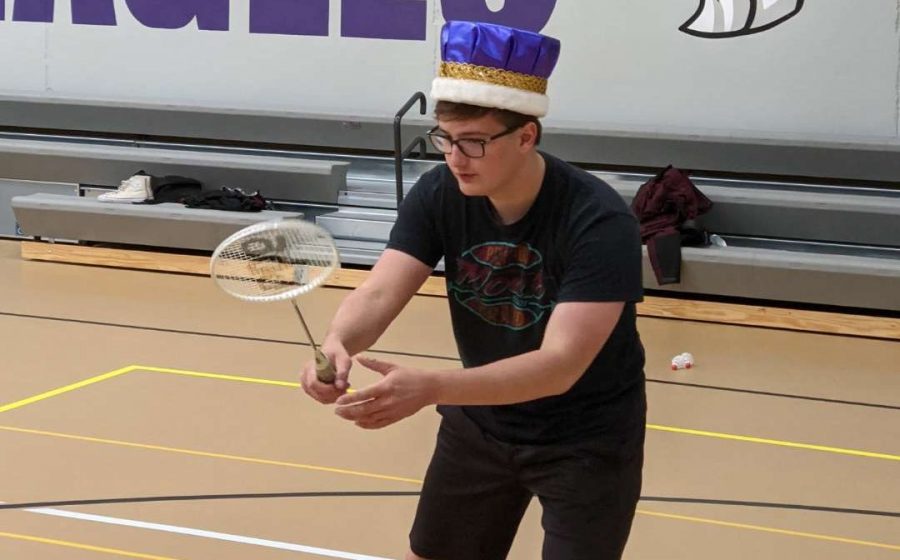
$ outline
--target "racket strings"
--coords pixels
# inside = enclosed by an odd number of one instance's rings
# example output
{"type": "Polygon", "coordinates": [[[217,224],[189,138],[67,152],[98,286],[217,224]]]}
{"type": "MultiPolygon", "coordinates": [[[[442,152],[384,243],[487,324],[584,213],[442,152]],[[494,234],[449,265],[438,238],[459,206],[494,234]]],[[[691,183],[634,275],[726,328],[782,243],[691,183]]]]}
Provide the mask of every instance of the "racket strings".
{"type": "Polygon", "coordinates": [[[311,228],[281,228],[283,229],[262,231],[234,240],[217,252],[214,274],[218,283],[226,292],[245,299],[266,300],[293,297],[311,290],[321,284],[332,271],[337,262],[337,254],[332,240],[311,228]]]}

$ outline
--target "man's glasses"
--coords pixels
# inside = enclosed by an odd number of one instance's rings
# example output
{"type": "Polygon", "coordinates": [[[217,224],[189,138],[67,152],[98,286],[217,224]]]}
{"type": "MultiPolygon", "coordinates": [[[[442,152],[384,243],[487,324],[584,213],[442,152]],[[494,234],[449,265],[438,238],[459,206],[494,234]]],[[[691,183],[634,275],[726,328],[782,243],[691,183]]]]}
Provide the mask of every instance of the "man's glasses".
{"type": "Polygon", "coordinates": [[[427,134],[433,146],[442,154],[450,154],[454,145],[456,145],[459,151],[468,158],[483,158],[485,155],[485,148],[487,144],[497,139],[510,134],[519,129],[521,125],[508,128],[501,132],[486,139],[472,139],[466,138],[455,140],[439,131],[437,126],[431,129],[427,134]]]}

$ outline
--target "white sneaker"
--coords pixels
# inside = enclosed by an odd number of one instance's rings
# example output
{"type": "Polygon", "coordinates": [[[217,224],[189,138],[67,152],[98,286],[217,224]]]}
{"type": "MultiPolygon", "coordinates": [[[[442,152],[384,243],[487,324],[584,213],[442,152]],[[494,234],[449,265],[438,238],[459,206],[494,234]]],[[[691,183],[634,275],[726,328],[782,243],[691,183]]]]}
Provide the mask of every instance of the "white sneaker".
{"type": "Polygon", "coordinates": [[[104,193],[98,196],[98,200],[104,202],[132,203],[137,202],[142,202],[153,199],[152,190],[150,184],[151,177],[148,175],[143,175],[137,174],[121,182],[116,192],[104,193]]]}

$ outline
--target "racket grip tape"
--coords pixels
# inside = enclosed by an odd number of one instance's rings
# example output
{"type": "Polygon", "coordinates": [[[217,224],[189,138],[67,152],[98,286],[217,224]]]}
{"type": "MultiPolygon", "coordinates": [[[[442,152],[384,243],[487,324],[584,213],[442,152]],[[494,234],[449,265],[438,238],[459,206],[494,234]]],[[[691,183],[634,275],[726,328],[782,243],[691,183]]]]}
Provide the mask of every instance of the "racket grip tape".
{"type": "Polygon", "coordinates": [[[327,357],[319,350],[317,350],[315,355],[316,367],[316,374],[319,381],[323,383],[333,384],[335,380],[335,369],[327,357]]]}

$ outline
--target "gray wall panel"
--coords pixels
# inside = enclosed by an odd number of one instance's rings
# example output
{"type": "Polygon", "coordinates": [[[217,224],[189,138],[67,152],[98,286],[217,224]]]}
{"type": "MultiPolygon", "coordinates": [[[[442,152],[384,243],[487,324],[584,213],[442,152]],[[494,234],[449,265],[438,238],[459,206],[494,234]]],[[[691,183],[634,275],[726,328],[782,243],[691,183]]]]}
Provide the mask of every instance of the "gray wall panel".
{"type": "Polygon", "coordinates": [[[806,254],[797,252],[731,247],[682,248],[681,283],[658,286],[644,247],[644,288],[692,294],[708,294],[781,301],[900,311],[900,259],[882,259],[841,255],[806,254]]]}
{"type": "Polygon", "coordinates": [[[151,205],[107,203],[81,197],[62,197],[57,195],[39,193],[16,197],[12,201],[13,210],[25,234],[37,237],[197,250],[211,251],[224,239],[241,228],[266,220],[302,218],[303,213],[270,211],[254,212],[238,212],[204,209],[192,209],[180,204],[170,203],[151,205]]]}
{"type": "Polygon", "coordinates": [[[0,236],[23,236],[28,235],[18,229],[18,224],[12,206],[12,198],[17,196],[28,195],[38,192],[43,192],[74,197],[78,196],[78,184],[73,184],[27,181],[11,179],[0,179],[0,236]]]}
{"type": "MultiPolygon", "coordinates": [[[[672,164],[681,168],[733,173],[745,173],[900,183],[900,142],[895,138],[834,137],[822,142],[771,137],[754,139],[730,137],[699,130],[670,134],[592,130],[547,127],[543,148],[566,160],[593,165],[632,166],[653,169],[672,164]]],[[[352,117],[343,118],[284,112],[219,112],[176,109],[133,104],[101,105],[28,101],[0,97],[0,120],[5,126],[124,134],[138,136],[159,136],[319,147],[340,150],[347,149],[393,151],[393,120],[352,117]]],[[[430,128],[432,122],[412,112],[403,122],[403,141],[407,143],[430,128]]]]}
{"type": "Polygon", "coordinates": [[[242,188],[248,191],[259,190],[268,198],[335,204],[340,190],[346,187],[347,163],[338,161],[318,161],[272,156],[229,154],[121,146],[95,145],[80,143],[0,139],[0,173],[9,178],[49,181],[63,181],[82,184],[117,186],[119,182],[140,170],[155,175],[179,175],[201,180],[205,188],[215,190],[225,186],[242,188]]]}

